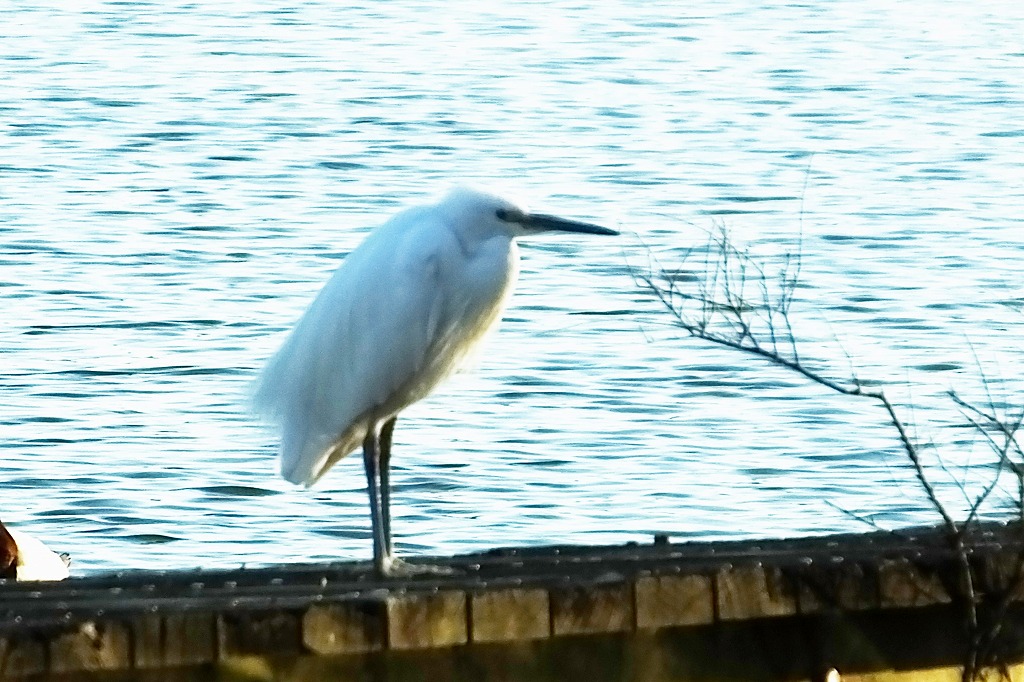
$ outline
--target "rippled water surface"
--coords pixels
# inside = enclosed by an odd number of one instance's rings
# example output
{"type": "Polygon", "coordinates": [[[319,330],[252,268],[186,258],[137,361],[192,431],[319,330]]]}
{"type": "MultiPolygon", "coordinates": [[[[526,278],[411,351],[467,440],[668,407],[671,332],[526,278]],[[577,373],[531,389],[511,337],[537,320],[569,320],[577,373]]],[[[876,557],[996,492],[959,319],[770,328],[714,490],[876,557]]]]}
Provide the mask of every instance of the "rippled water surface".
{"type": "Polygon", "coordinates": [[[1020,352],[1024,329],[1024,58],[1020,38],[1024,12],[1017,2],[699,3],[340,3],[19,3],[0,28],[0,516],[73,554],[80,574],[123,567],[194,567],[370,556],[360,457],[345,459],[311,492],[293,488],[277,476],[273,437],[246,412],[254,374],[342,258],[385,216],[463,181],[503,189],[539,208],[619,228],[622,238],[539,239],[526,244],[518,294],[476,368],[404,413],[396,433],[395,528],[401,552],[452,553],[520,543],[645,541],[657,531],[682,539],[796,535],[865,528],[854,513],[890,527],[933,519],[877,406],[835,396],[771,366],[686,338],[630,275],[654,260],[671,268],[718,223],[767,258],[802,249],[802,286],[794,317],[810,363],[831,374],[890,382],[923,442],[935,442],[949,471],[932,470],[948,503],[963,506],[956,482],[986,480],[990,453],[943,396],[950,387],[981,397],[980,364],[995,394],[1024,405],[1020,352]]]}

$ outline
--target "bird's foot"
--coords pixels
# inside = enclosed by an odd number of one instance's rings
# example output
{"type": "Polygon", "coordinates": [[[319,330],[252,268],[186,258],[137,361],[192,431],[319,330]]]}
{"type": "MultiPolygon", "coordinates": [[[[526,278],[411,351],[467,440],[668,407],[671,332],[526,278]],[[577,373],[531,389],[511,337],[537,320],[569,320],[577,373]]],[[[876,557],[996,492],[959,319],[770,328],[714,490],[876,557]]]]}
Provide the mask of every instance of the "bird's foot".
{"type": "Polygon", "coordinates": [[[383,577],[394,578],[408,578],[420,576],[452,576],[460,573],[457,569],[448,566],[429,564],[413,564],[397,557],[390,556],[385,558],[377,570],[383,577]]]}

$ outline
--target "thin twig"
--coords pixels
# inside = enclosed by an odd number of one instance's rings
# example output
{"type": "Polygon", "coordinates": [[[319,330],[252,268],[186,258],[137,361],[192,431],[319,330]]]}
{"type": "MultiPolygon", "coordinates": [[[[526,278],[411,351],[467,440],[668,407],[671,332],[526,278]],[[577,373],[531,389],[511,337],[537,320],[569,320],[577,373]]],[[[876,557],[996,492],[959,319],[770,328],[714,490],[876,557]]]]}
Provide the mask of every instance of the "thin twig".
{"type": "MultiPolygon", "coordinates": [[[[922,448],[912,426],[902,419],[900,412],[877,382],[860,380],[844,347],[843,351],[850,366],[849,378],[840,381],[810,367],[801,356],[791,314],[796,298],[802,266],[801,253],[785,255],[776,279],[768,274],[764,264],[754,260],[748,249],[739,249],[721,224],[707,236],[701,274],[687,274],[697,291],[687,294],[681,272],[658,272],[659,282],[650,274],[634,275],[638,283],[652,293],[672,315],[677,326],[697,339],[752,355],[796,373],[810,381],[839,394],[875,400],[883,409],[930,505],[941,519],[946,539],[956,559],[958,582],[951,597],[961,606],[971,646],[962,674],[965,681],[981,676],[981,666],[993,666],[992,650],[1001,630],[1001,621],[979,625],[979,602],[967,538],[983,506],[997,488],[1001,473],[1011,471],[1017,479],[1017,513],[1024,524],[1024,448],[1019,434],[1024,426],[1024,410],[1011,418],[997,407],[984,372],[980,372],[986,389],[987,408],[978,408],[950,390],[949,395],[960,408],[967,422],[985,438],[998,460],[993,479],[973,500],[962,481],[956,481],[969,507],[966,521],[958,524],[941,500],[924,464],[922,448]],[[748,279],[755,279],[759,299],[756,304],[747,299],[748,279]]],[[[1024,554],[1012,582],[1024,581],[1024,554]]],[[[1010,593],[1005,593],[999,607],[1005,612],[1010,593]]],[[[873,527],[879,527],[873,520],[850,514],[873,527]]]]}

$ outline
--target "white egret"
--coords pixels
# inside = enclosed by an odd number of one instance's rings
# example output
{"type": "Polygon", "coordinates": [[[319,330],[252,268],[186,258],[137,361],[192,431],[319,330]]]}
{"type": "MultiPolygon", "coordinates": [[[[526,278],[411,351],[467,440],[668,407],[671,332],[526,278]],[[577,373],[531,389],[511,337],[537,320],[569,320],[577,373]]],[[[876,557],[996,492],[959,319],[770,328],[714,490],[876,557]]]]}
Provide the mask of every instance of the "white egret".
{"type": "Polygon", "coordinates": [[[437,204],[407,209],[377,228],[349,254],[306,311],[287,340],[265,368],[256,395],[256,408],[277,423],[281,431],[280,462],[283,477],[292,482],[311,486],[339,460],[362,444],[370,504],[375,569],[382,575],[391,574],[395,565],[390,527],[390,463],[392,434],[398,412],[424,397],[456,368],[498,321],[519,272],[516,238],[548,231],[617,235],[612,229],[530,212],[496,196],[464,188],[453,190],[437,204]]]}
{"type": "Polygon", "coordinates": [[[6,528],[0,521],[0,578],[24,581],[50,581],[63,580],[69,576],[68,566],[69,562],[67,555],[55,553],[34,537],[18,530],[6,528]]]}

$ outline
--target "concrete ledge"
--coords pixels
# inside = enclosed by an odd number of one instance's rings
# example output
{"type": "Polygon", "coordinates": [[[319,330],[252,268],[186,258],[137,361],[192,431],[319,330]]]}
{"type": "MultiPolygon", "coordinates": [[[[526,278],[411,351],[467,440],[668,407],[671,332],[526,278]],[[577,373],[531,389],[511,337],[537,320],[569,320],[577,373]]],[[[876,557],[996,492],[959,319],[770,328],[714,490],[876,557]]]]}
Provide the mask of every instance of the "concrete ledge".
{"type": "MultiPolygon", "coordinates": [[[[913,541],[876,534],[754,543],[702,543],[504,550],[442,560],[462,571],[455,575],[378,582],[361,563],[207,572],[134,572],[47,584],[0,584],[0,680],[162,678],[196,675],[202,679],[319,679],[333,670],[359,679],[406,680],[406,665],[416,679],[473,680],[620,679],[651,681],[746,677],[759,669],[772,671],[759,679],[805,678],[831,666],[851,674],[955,665],[964,648],[961,602],[950,598],[959,565],[938,531],[919,530],[913,541]]],[[[994,525],[970,540],[978,592],[1021,599],[1022,530],[994,525]]],[[[1009,641],[1024,650],[1024,603],[1001,605],[1009,641]]],[[[1024,657],[1010,646],[1008,655],[1024,657]]]]}

